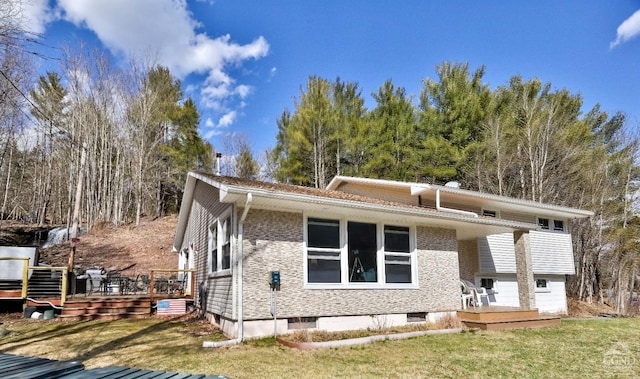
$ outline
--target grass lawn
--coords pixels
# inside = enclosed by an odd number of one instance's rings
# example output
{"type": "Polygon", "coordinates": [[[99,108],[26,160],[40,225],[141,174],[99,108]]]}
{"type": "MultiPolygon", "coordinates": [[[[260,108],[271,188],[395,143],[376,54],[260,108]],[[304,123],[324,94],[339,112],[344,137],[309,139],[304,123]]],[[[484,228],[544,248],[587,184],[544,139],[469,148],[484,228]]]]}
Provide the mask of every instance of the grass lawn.
{"type": "Polygon", "coordinates": [[[4,318],[0,330],[5,329],[10,333],[0,338],[0,352],[36,356],[62,360],[71,359],[82,360],[87,368],[115,365],[190,373],[221,374],[234,378],[312,378],[317,377],[450,378],[598,378],[603,377],[640,378],[640,318],[575,320],[565,320],[560,327],[496,332],[465,332],[457,334],[424,336],[400,341],[385,341],[357,347],[306,351],[293,350],[277,344],[272,338],[249,341],[241,345],[217,349],[206,349],[201,347],[203,341],[223,338],[216,334],[201,335],[209,329],[202,322],[180,319],[153,318],[142,320],[68,322],[4,318]]]}

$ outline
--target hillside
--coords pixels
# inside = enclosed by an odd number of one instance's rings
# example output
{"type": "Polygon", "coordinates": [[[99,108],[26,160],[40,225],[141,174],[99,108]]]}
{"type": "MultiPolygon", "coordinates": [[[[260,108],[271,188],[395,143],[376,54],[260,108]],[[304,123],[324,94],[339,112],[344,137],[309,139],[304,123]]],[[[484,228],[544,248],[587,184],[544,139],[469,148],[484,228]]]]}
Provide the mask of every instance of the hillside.
{"type": "MultiPolygon", "coordinates": [[[[82,272],[87,269],[99,268],[124,270],[124,274],[134,277],[138,274],[148,274],[150,269],[176,269],[178,265],[178,254],[172,252],[172,247],[177,221],[177,214],[153,220],[143,219],[139,225],[129,225],[116,227],[110,224],[102,224],[94,227],[89,233],[82,235],[76,247],[75,262],[76,273],[82,272]]],[[[67,266],[71,248],[69,241],[49,248],[41,250],[40,259],[41,263],[57,266],[67,266]]]]}

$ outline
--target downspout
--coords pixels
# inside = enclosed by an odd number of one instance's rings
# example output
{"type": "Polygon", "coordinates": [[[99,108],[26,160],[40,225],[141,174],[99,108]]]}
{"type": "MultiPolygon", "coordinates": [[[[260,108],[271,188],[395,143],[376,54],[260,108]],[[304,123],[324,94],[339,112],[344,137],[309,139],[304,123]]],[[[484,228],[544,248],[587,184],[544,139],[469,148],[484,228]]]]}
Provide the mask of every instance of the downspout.
{"type": "Polygon", "coordinates": [[[243,225],[252,202],[252,194],[248,192],[243,212],[238,223],[237,251],[238,265],[238,309],[237,307],[238,315],[238,321],[237,336],[234,340],[220,341],[207,341],[203,342],[203,347],[208,347],[217,348],[237,344],[243,341],[243,225]]]}
{"type": "Polygon", "coordinates": [[[440,189],[436,189],[436,209],[439,211],[443,211],[447,212],[454,213],[471,216],[474,217],[478,217],[478,214],[477,214],[473,212],[455,209],[442,207],[440,205],[440,189]]]}

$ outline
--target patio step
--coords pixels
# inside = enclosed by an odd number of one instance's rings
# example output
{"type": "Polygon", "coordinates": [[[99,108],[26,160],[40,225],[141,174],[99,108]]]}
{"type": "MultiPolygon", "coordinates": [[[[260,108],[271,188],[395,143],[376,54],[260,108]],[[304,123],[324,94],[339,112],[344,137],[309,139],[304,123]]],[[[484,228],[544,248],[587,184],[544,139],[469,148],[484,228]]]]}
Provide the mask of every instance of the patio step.
{"type": "Polygon", "coordinates": [[[140,318],[149,317],[151,313],[151,302],[150,298],[114,298],[104,299],[90,299],[67,301],[59,318],[66,320],[109,320],[129,318],[140,318]]]}
{"type": "Polygon", "coordinates": [[[492,306],[490,307],[481,307],[458,311],[458,318],[462,321],[464,325],[470,328],[477,328],[483,330],[500,330],[524,328],[531,328],[557,326],[561,323],[560,316],[548,315],[540,315],[537,309],[530,310],[508,307],[498,307],[492,306]]]}

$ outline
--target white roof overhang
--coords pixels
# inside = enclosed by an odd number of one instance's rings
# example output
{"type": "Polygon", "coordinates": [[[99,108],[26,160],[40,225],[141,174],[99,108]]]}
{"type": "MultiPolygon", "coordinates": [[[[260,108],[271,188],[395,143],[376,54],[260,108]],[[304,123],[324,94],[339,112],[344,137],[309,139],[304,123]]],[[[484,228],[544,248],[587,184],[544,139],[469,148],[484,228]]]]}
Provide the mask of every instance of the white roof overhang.
{"type": "Polygon", "coordinates": [[[336,190],[344,183],[355,183],[370,186],[376,186],[392,188],[403,188],[409,190],[412,196],[422,196],[424,200],[435,200],[435,191],[440,190],[442,201],[459,204],[467,204],[484,209],[499,209],[505,211],[510,211],[554,218],[567,219],[592,217],[594,213],[590,211],[514,198],[451,187],[421,183],[412,183],[378,179],[361,178],[340,176],[335,176],[326,188],[336,190]]]}
{"type": "Polygon", "coordinates": [[[534,224],[484,217],[476,217],[426,208],[398,206],[332,198],[288,192],[221,184],[220,189],[220,201],[243,206],[248,193],[252,194],[252,209],[262,209],[286,212],[305,212],[330,215],[345,216],[356,219],[381,220],[388,222],[406,223],[441,228],[456,229],[458,240],[465,240],[498,233],[512,232],[516,230],[531,230],[537,228],[534,224]]]}

